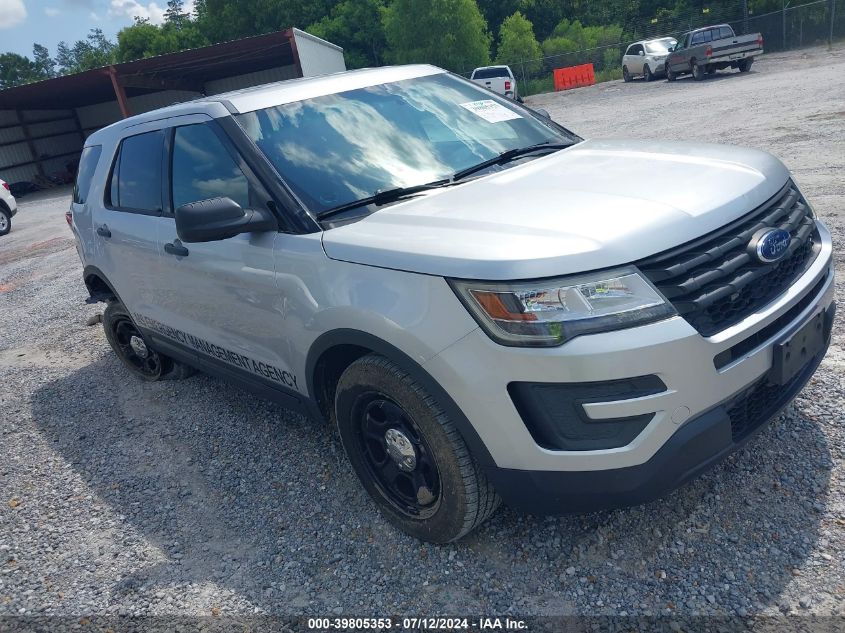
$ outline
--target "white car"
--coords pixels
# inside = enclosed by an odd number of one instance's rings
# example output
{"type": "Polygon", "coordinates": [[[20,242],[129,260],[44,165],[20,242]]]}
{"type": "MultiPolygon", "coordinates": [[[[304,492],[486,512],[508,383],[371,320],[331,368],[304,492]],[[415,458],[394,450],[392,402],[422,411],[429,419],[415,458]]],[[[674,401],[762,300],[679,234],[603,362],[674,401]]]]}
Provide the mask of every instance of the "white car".
{"type": "Polygon", "coordinates": [[[518,92],[518,88],[516,80],[509,66],[505,65],[481,67],[475,69],[470,77],[470,80],[508,98],[521,102],[518,92]]]}
{"type": "Polygon", "coordinates": [[[4,181],[0,179],[0,236],[7,234],[11,229],[11,218],[17,213],[17,205],[15,197],[11,193],[9,185],[4,181]]]}
{"type": "Polygon", "coordinates": [[[623,80],[628,83],[635,76],[642,76],[647,81],[651,81],[655,76],[665,74],[665,63],[671,48],[678,44],[676,39],[669,37],[635,42],[629,46],[623,58],[623,80]]]}

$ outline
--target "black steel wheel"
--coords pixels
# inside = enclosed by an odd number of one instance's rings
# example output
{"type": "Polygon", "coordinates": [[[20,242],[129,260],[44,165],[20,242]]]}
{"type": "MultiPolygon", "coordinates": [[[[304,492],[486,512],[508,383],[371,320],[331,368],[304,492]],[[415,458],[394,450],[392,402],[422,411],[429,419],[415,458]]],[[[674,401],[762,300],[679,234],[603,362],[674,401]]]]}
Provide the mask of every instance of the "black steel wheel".
{"type": "Polygon", "coordinates": [[[184,379],[196,372],[193,368],[160,353],[150,346],[138,329],[126,308],[118,301],[110,301],[103,314],[102,322],[107,340],[119,359],[134,374],[145,381],[172,380],[184,379]]]}
{"type": "Polygon", "coordinates": [[[148,345],[130,317],[124,310],[114,311],[103,319],[106,335],[113,349],[121,361],[135,374],[145,380],[154,381],[161,379],[163,371],[163,364],[160,355],[148,345]]]}
{"type": "Polygon", "coordinates": [[[343,372],[336,386],[334,404],[338,432],[349,461],[360,481],[385,518],[408,534],[425,541],[444,543],[459,539],[487,519],[498,507],[500,500],[449,417],[425,388],[394,362],[376,354],[370,354],[357,359],[343,372]]]}
{"type": "Polygon", "coordinates": [[[366,465],[370,474],[388,500],[401,512],[412,518],[427,518],[436,511],[440,495],[440,476],[434,455],[417,426],[401,407],[381,393],[373,392],[360,396],[353,409],[353,416],[359,420],[358,440],[359,448],[366,457],[366,465]]]}

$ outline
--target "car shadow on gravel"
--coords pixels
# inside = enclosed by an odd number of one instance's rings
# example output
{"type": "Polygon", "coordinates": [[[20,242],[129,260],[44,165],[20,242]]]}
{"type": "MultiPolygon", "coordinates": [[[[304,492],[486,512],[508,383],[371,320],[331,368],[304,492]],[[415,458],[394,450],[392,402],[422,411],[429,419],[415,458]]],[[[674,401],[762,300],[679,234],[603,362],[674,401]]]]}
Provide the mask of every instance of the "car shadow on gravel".
{"type": "MultiPolygon", "coordinates": [[[[439,547],[421,543],[393,529],[377,515],[347,464],[332,433],[325,427],[202,374],[181,382],[142,383],[131,377],[110,353],[97,361],[40,387],[32,396],[32,415],[41,433],[98,498],[111,506],[129,533],[138,534],[157,556],[139,555],[123,569],[104,570],[100,577],[115,604],[186,583],[231,592],[270,614],[382,613],[500,613],[539,614],[620,612],[751,612],[773,604],[817,542],[821,516],[816,509],[826,498],[831,460],[824,437],[816,422],[792,410],[720,467],[665,499],[632,509],[555,518],[525,516],[503,508],[493,519],[457,544],[439,547]]],[[[139,549],[125,534],[114,536],[117,551],[139,549]]]]}

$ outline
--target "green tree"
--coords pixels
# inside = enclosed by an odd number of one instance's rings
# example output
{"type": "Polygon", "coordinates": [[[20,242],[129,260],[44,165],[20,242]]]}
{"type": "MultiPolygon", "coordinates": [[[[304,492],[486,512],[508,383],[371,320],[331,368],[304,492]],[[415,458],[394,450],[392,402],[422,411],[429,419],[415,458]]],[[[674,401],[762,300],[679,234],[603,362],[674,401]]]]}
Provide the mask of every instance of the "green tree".
{"type": "MultiPolygon", "coordinates": [[[[506,64],[514,64],[525,61],[536,60],[542,57],[542,50],[534,35],[533,24],[518,11],[505,19],[501,26],[497,56],[497,63],[506,64]]],[[[535,61],[530,64],[526,64],[526,70],[532,73],[538,71],[541,63],[535,61]]]]}
{"type": "Polygon", "coordinates": [[[304,27],[315,23],[331,13],[331,10],[340,0],[287,0],[283,2],[276,0],[202,0],[195,5],[196,20],[201,33],[211,42],[217,42],[256,35],[291,27],[304,27]]]}
{"type": "Polygon", "coordinates": [[[35,67],[32,61],[28,57],[10,52],[0,54],[0,88],[4,89],[10,87],[30,83],[37,80],[35,77],[35,67]]]}
{"type": "Polygon", "coordinates": [[[173,26],[176,30],[181,29],[190,23],[190,14],[184,10],[184,4],[182,0],[168,0],[167,4],[168,8],[165,13],[165,23],[173,26]]]}
{"type": "Polygon", "coordinates": [[[56,62],[51,58],[47,48],[37,43],[33,44],[33,61],[35,72],[39,79],[45,79],[55,77],[56,73],[56,62]]]}
{"type": "Polygon", "coordinates": [[[331,15],[324,18],[307,28],[308,32],[343,47],[347,67],[356,68],[381,65],[387,45],[382,18],[385,7],[383,0],[344,0],[332,9],[331,15]]]}
{"type": "Polygon", "coordinates": [[[118,44],[116,56],[118,62],[124,62],[139,59],[153,55],[156,40],[159,36],[160,31],[158,27],[150,23],[148,19],[136,18],[133,25],[122,29],[117,35],[118,44]]]}
{"type": "Polygon", "coordinates": [[[393,0],[384,13],[384,24],[391,60],[396,63],[411,63],[418,62],[431,63],[458,72],[470,70],[475,67],[488,64],[491,38],[484,19],[475,0],[393,0]]]}
{"type": "Polygon", "coordinates": [[[57,50],[56,63],[61,74],[67,74],[79,72],[108,65],[116,61],[117,46],[105,36],[102,30],[94,27],[89,33],[85,40],[79,40],[71,47],[65,42],[60,42],[57,50]]]}

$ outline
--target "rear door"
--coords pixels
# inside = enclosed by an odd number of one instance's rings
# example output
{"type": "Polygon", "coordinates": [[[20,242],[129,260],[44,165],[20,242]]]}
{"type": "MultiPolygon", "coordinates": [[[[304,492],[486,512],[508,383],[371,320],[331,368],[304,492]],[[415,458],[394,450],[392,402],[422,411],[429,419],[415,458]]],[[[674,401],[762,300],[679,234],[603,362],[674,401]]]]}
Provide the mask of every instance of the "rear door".
{"type": "Polygon", "coordinates": [[[159,256],[157,237],[157,224],[162,213],[162,203],[164,135],[160,129],[150,129],[151,126],[137,126],[131,134],[122,139],[110,161],[110,170],[102,201],[92,206],[92,238],[95,244],[96,262],[123,302],[132,314],[150,310],[156,301],[157,283],[154,274],[159,256]]]}
{"type": "Polygon", "coordinates": [[[282,392],[296,392],[304,388],[292,373],[285,355],[288,345],[275,278],[273,247],[279,233],[275,231],[243,234],[222,240],[200,243],[182,243],[177,236],[174,210],[184,204],[222,196],[229,197],[244,208],[267,207],[270,197],[216,122],[206,118],[186,121],[168,131],[168,144],[170,148],[168,197],[159,235],[161,278],[164,289],[148,327],[194,353],[205,364],[211,364],[237,378],[246,378],[282,392]]]}

